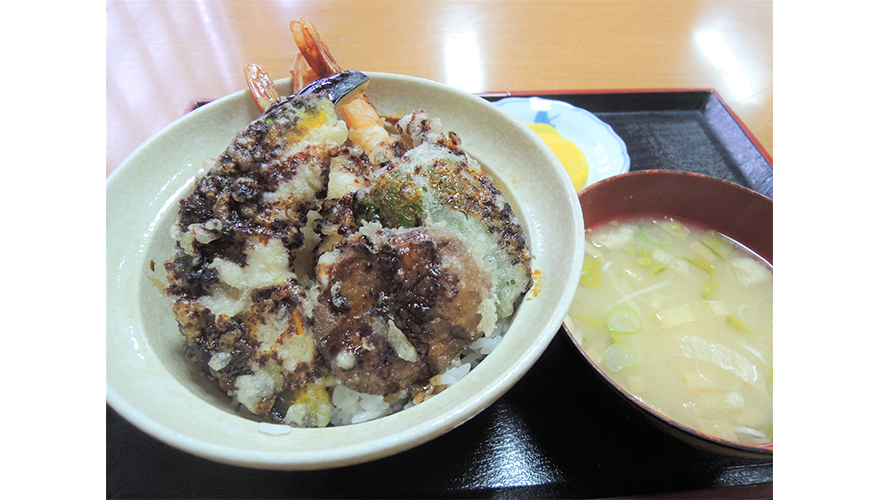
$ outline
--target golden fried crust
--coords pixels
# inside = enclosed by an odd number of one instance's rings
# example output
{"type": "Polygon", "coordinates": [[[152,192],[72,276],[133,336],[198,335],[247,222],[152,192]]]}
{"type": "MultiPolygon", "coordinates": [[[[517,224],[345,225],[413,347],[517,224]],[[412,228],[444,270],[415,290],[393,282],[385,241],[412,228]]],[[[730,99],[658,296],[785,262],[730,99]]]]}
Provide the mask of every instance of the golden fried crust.
{"type": "Polygon", "coordinates": [[[169,282],[166,292],[174,300],[172,310],[185,337],[187,354],[218,380],[221,391],[245,393],[250,399],[242,401],[253,413],[268,413],[279,393],[326,377],[327,371],[308,329],[304,307],[305,291],[292,276],[293,253],[304,247],[309,212],[318,208],[318,200],[326,196],[331,159],[336,145],[311,132],[321,127],[331,129],[336,123],[335,107],[325,98],[309,98],[278,104],[243,130],[193,189],[181,202],[174,236],[177,241],[173,259],[165,264],[169,282]],[[282,279],[264,278],[252,269],[269,264],[268,270],[280,270],[282,279]],[[236,274],[253,274],[236,280],[236,274]],[[255,262],[268,256],[269,263],[255,262]]]}
{"type": "Polygon", "coordinates": [[[249,124],[247,128],[238,134],[231,144],[218,159],[216,169],[220,175],[228,175],[268,165],[284,157],[290,148],[302,139],[310,130],[335,119],[334,105],[327,99],[319,96],[301,96],[297,98],[283,98],[277,102],[261,116],[249,124]]]}
{"type": "Polygon", "coordinates": [[[497,319],[511,313],[513,301],[530,285],[529,254],[517,219],[490,177],[462,151],[459,137],[417,113],[419,120],[411,122],[409,139],[429,142],[405,152],[403,138],[395,141],[379,172],[374,158],[358,148],[344,145],[347,131],[329,99],[317,95],[280,100],[237,136],[180,203],[178,221],[171,230],[175,244],[172,259],[165,263],[173,312],[186,341],[186,354],[251,412],[294,425],[327,425],[332,410],[327,389],[337,381],[358,392],[384,395],[421,385],[444,370],[475,340],[494,331],[497,319]],[[417,149],[420,160],[410,160],[408,155],[417,149]],[[500,262],[491,269],[486,262],[500,262]]]}

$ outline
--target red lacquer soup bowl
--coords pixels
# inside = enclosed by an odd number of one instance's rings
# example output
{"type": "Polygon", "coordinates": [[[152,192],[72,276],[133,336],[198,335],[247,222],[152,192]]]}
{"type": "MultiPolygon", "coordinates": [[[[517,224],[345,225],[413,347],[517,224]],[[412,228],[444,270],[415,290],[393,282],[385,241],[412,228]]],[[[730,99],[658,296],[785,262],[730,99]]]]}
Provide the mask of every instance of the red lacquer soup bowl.
{"type": "MultiPolygon", "coordinates": [[[[693,173],[666,171],[637,171],[616,176],[594,184],[578,193],[586,228],[591,228],[615,219],[624,220],[628,217],[644,214],[663,215],[696,223],[723,234],[746,246],[773,266],[773,201],[754,191],[724,180],[693,173]]],[[[590,357],[577,341],[567,318],[564,328],[569,338],[596,374],[640,413],[664,431],[699,449],[727,455],[764,458],[772,457],[773,443],[757,445],[730,441],[709,435],[675,421],[656,411],[618,384],[600,368],[600,363],[590,357]]]]}

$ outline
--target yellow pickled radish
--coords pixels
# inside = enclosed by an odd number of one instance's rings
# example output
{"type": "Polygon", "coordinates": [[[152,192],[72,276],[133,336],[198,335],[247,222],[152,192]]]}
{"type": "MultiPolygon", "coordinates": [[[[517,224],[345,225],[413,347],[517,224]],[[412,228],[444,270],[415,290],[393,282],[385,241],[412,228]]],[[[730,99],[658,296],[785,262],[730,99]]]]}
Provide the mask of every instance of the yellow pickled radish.
{"type": "Polygon", "coordinates": [[[573,183],[576,190],[580,190],[584,188],[587,182],[589,171],[589,167],[583,152],[572,142],[564,138],[557,132],[539,132],[538,136],[542,138],[561,161],[573,183]]]}
{"type": "Polygon", "coordinates": [[[559,135],[561,135],[556,128],[549,124],[545,123],[532,123],[527,125],[530,129],[539,134],[544,133],[559,135]]]}
{"type": "Polygon", "coordinates": [[[570,177],[576,190],[582,189],[586,184],[589,172],[589,167],[582,151],[572,142],[564,138],[555,127],[547,123],[532,123],[526,125],[545,141],[554,153],[560,160],[570,177]]]}

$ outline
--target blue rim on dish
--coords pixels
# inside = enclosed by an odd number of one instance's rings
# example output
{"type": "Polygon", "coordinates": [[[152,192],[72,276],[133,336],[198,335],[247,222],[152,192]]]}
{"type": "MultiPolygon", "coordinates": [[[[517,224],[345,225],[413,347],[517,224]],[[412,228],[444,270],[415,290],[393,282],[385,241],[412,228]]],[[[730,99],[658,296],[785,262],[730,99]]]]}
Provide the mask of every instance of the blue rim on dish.
{"type": "Polygon", "coordinates": [[[546,123],[557,129],[563,137],[575,143],[583,152],[590,167],[586,187],[598,181],[630,171],[630,160],[625,142],[615,133],[612,127],[588,111],[563,101],[534,97],[507,97],[494,103],[524,123],[546,123]]]}

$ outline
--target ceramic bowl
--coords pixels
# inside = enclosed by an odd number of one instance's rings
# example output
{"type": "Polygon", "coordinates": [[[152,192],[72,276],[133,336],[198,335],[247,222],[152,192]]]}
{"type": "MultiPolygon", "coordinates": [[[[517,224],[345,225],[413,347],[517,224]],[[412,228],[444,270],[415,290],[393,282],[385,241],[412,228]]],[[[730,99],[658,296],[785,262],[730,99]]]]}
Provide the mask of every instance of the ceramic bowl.
{"type": "MultiPolygon", "coordinates": [[[[756,192],[733,183],[699,174],[669,171],[637,171],[610,178],[590,186],[579,193],[585,227],[589,228],[603,222],[636,214],[663,214],[700,223],[730,237],[748,247],[772,265],[773,261],[773,207],[772,200],[756,192]]],[[[640,413],[663,430],[698,448],[720,454],[751,457],[772,457],[773,444],[759,446],[737,443],[713,437],[681,424],[659,413],[628,392],[608,376],[582,348],[566,323],[564,328],[570,340],[589,364],[593,372],[640,413]]]]}
{"type": "MultiPolygon", "coordinates": [[[[145,143],[120,165],[107,180],[107,270],[106,395],[113,409],[142,430],[164,442],[198,456],[225,463],[264,469],[318,469],[354,464],[390,455],[419,445],[464,423],[501,396],[525,374],[557,333],[576,288],[583,250],[583,223],[576,193],[558,159],[526,126],[483,99],[438,83],[401,75],[372,73],[367,93],[382,115],[398,117],[420,107],[462,137],[463,147],[491,173],[513,209],[521,219],[534,260],[535,286],[527,293],[502,341],[471,373],[441,393],[412,408],[368,422],[347,426],[312,429],[297,428],[278,436],[258,431],[259,423],[234,412],[227,397],[184,356],[183,340],[162,289],[166,282],[163,267],[171,252],[169,229],[176,217],[177,202],[193,187],[194,177],[206,158],[218,156],[242,128],[259,114],[249,94],[245,90],[223,97],[184,116],[145,143]]],[[[289,79],[276,82],[281,92],[289,91],[289,79]]]]}

